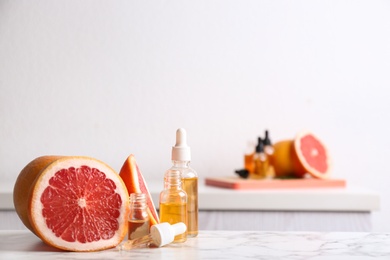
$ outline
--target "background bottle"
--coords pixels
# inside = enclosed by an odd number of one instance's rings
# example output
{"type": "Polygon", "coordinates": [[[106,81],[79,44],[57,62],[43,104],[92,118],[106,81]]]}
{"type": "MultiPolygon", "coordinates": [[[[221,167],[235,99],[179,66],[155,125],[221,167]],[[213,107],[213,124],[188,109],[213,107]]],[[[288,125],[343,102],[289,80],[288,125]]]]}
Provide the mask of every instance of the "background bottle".
{"type": "Polygon", "coordinates": [[[264,152],[264,145],[260,137],[258,139],[259,141],[257,146],[256,147],[256,151],[254,157],[254,170],[253,174],[250,175],[251,178],[256,179],[262,179],[266,178],[267,166],[267,157],[265,153],[264,152]]]}
{"type": "Polygon", "coordinates": [[[149,216],[147,212],[146,195],[142,193],[131,193],[130,196],[130,211],[128,221],[128,240],[132,240],[149,234],[149,229],[150,223],[149,216]]]}
{"type": "Polygon", "coordinates": [[[191,155],[190,147],[187,144],[186,132],[184,128],[179,128],[176,132],[176,144],[172,148],[172,161],[173,165],[168,172],[171,170],[176,170],[180,171],[182,180],[182,189],[186,192],[187,196],[187,222],[185,222],[187,226],[187,237],[196,237],[198,234],[198,176],[195,170],[190,167],[191,155]]]}
{"type": "Polygon", "coordinates": [[[265,130],[265,137],[263,141],[264,145],[264,149],[265,153],[269,156],[272,156],[274,152],[274,149],[269,135],[269,131],[267,130],[265,130]]]}
{"type": "Polygon", "coordinates": [[[247,149],[244,154],[244,169],[248,170],[249,174],[254,172],[254,161],[255,149],[256,145],[254,143],[250,142],[248,142],[247,149]]]}
{"type": "MultiPolygon", "coordinates": [[[[168,170],[165,176],[164,190],[160,194],[160,202],[159,207],[160,223],[167,222],[171,224],[175,224],[180,222],[187,223],[187,195],[182,188],[181,173],[177,170],[168,170]]],[[[186,241],[187,236],[187,232],[184,233],[176,236],[175,235],[174,242],[182,242],[186,241]]]]}
{"type": "Polygon", "coordinates": [[[266,177],[269,178],[273,178],[275,177],[275,173],[274,168],[272,164],[273,156],[274,152],[274,148],[270,139],[268,130],[265,130],[265,138],[263,142],[264,144],[264,151],[267,157],[267,164],[266,177]]]}
{"type": "Polygon", "coordinates": [[[252,143],[248,144],[248,151],[245,153],[244,158],[244,168],[249,171],[249,174],[250,176],[254,174],[255,170],[255,165],[256,149],[263,140],[262,141],[261,137],[258,137],[258,139],[257,144],[252,143]]]}

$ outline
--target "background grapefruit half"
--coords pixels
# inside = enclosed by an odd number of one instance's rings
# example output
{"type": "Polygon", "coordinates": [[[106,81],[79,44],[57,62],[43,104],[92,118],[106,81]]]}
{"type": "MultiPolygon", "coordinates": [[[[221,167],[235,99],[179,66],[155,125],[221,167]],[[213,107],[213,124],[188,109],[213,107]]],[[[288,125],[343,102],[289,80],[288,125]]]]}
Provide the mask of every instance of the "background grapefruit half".
{"type": "Polygon", "coordinates": [[[132,153],[126,160],[123,165],[120,171],[119,175],[123,180],[125,184],[129,194],[134,193],[144,193],[147,197],[148,210],[148,214],[150,219],[150,226],[159,223],[159,218],[155,207],[148,188],[144,178],[136,162],[135,158],[132,153]]]}
{"type": "Polygon", "coordinates": [[[24,224],[33,232],[46,243],[57,248],[70,251],[96,251],[114,247],[122,241],[127,233],[129,196],[126,188],[122,180],[114,170],[102,162],[92,158],[75,156],[45,156],[37,158],[24,167],[17,179],[14,188],[14,203],[16,211],[24,224]]]}
{"type": "Polygon", "coordinates": [[[326,179],[330,177],[331,169],[331,160],[327,149],[323,142],[312,133],[310,132],[300,132],[294,140],[293,159],[295,171],[299,178],[308,173],[315,178],[326,179]]]}
{"type": "Polygon", "coordinates": [[[274,145],[274,153],[271,158],[271,162],[274,168],[276,178],[302,178],[308,175],[316,178],[325,179],[329,178],[331,174],[331,160],[327,149],[323,142],[322,142],[313,134],[309,132],[300,132],[294,139],[278,141],[274,145]]]}

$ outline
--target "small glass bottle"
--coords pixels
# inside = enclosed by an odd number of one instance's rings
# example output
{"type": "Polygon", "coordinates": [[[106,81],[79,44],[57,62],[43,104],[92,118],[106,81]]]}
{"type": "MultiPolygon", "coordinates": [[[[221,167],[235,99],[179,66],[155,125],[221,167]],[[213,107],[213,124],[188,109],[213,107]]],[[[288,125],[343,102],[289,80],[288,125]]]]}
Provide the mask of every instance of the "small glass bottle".
{"type": "MultiPolygon", "coordinates": [[[[176,170],[168,170],[165,176],[164,190],[160,194],[159,207],[160,223],[167,222],[172,225],[180,222],[187,223],[187,196],[186,192],[182,188],[182,184],[181,175],[180,171],[176,170]]],[[[187,238],[187,231],[182,234],[178,235],[174,237],[174,243],[185,242],[187,238]]]]}
{"type": "Polygon", "coordinates": [[[264,149],[265,153],[269,156],[272,156],[274,152],[274,148],[273,148],[271,140],[269,136],[269,131],[267,130],[265,130],[265,137],[263,141],[264,145],[264,149]]]}
{"type": "Polygon", "coordinates": [[[273,178],[275,177],[275,173],[274,168],[272,164],[272,160],[274,152],[274,148],[270,139],[268,130],[266,130],[265,133],[265,138],[263,142],[264,144],[264,151],[267,157],[267,164],[266,177],[269,178],[273,178]]]}
{"type": "Polygon", "coordinates": [[[256,147],[258,147],[260,143],[262,143],[263,142],[261,138],[262,137],[258,137],[257,145],[253,144],[249,145],[248,146],[250,150],[244,155],[244,168],[249,171],[249,175],[252,176],[255,172],[255,165],[256,151],[256,147]]]}
{"type": "Polygon", "coordinates": [[[130,196],[130,211],[128,221],[128,239],[131,240],[148,235],[149,233],[150,222],[149,217],[147,210],[146,195],[142,193],[131,193],[130,196]]]}
{"type": "Polygon", "coordinates": [[[244,169],[246,169],[249,173],[250,174],[254,172],[254,162],[255,148],[256,146],[254,142],[249,142],[247,146],[247,151],[245,151],[244,156],[244,169]]]}
{"type": "Polygon", "coordinates": [[[253,174],[250,175],[250,178],[255,179],[262,179],[266,178],[267,164],[267,157],[265,153],[264,152],[264,146],[262,141],[260,137],[259,139],[259,142],[257,146],[256,147],[256,151],[254,157],[254,170],[253,174]]]}
{"type": "Polygon", "coordinates": [[[179,128],[176,132],[176,144],[172,148],[172,160],[173,166],[165,173],[168,174],[172,170],[180,171],[182,180],[182,189],[186,192],[187,196],[187,222],[185,222],[187,229],[187,237],[196,237],[198,234],[198,176],[195,170],[190,167],[191,155],[190,147],[187,145],[186,136],[186,132],[184,128],[179,128]]]}

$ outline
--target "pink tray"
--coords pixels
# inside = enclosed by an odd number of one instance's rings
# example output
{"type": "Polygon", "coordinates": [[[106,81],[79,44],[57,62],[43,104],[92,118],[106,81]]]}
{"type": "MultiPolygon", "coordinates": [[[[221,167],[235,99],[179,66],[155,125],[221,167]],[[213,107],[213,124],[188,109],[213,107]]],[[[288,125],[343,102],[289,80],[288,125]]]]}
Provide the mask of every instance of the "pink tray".
{"type": "Polygon", "coordinates": [[[341,179],[328,179],[326,180],[310,178],[300,179],[276,179],[266,180],[244,179],[236,177],[220,177],[210,178],[210,177],[205,179],[205,183],[206,185],[232,189],[293,189],[316,188],[342,188],[346,187],[346,181],[341,179]]]}

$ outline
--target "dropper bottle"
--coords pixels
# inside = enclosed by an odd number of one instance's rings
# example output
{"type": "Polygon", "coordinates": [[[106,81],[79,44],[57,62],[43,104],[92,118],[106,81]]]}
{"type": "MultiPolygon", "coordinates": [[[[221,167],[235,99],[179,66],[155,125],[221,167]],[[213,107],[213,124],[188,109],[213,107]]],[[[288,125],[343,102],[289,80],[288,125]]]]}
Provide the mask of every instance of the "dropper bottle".
{"type": "Polygon", "coordinates": [[[254,172],[249,176],[253,179],[263,179],[266,177],[267,157],[265,153],[264,152],[264,145],[262,140],[259,136],[258,141],[258,143],[256,147],[256,151],[254,157],[254,172]]]}
{"type": "Polygon", "coordinates": [[[191,152],[190,148],[187,144],[187,138],[186,131],[183,127],[176,130],[176,144],[172,148],[172,160],[173,166],[167,171],[165,175],[171,170],[175,170],[180,171],[182,180],[182,188],[187,194],[187,237],[196,237],[198,234],[198,176],[195,170],[190,167],[191,156],[191,152]]]}
{"type": "Polygon", "coordinates": [[[265,130],[265,138],[263,142],[264,144],[264,151],[266,155],[267,159],[266,166],[267,167],[266,172],[266,177],[269,178],[273,178],[275,177],[275,173],[274,168],[272,163],[274,152],[274,148],[270,139],[268,130],[265,130]]]}
{"type": "Polygon", "coordinates": [[[265,130],[265,137],[263,142],[264,144],[264,149],[265,153],[269,156],[272,156],[274,152],[274,147],[273,149],[272,143],[269,136],[269,131],[267,130],[265,130]]]}
{"type": "Polygon", "coordinates": [[[248,142],[247,147],[247,151],[245,151],[244,156],[244,169],[250,174],[254,172],[254,161],[255,149],[256,145],[254,143],[250,142],[248,142]]]}

